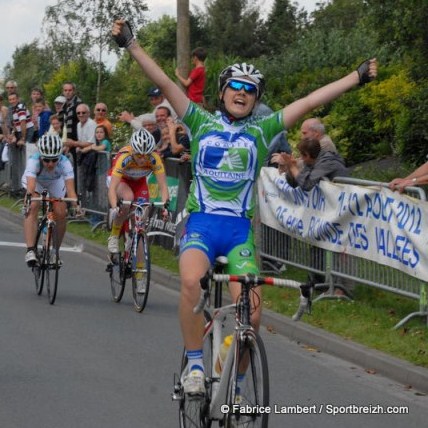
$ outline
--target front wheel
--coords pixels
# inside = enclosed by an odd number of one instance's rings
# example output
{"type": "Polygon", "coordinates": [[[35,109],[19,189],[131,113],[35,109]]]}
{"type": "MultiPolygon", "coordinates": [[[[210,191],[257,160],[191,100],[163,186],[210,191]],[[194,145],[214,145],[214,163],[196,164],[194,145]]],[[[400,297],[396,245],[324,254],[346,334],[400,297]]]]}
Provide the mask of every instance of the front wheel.
{"type": "Polygon", "coordinates": [[[137,312],[142,312],[146,305],[149,293],[151,268],[149,246],[147,238],[144,234],[139,234],[135,237],[136,241],[133,246],[136,251],[134,251],[131,257],[132,275],[132,291],[134,303],[134,307],[137,312]]]}
{"type": "Polygon", "coordinates": [[[59,244],[58,235],[56,227],[53,225],[49,227],[48,232],[46,246],[46,254],[45,267],[46,283],[48,298],[51,305],[55,303],[57,292],[60,265],[59,264],[59,244]]]}
{"type": "MultiPolygon", "coordinates": [[[[239,405],[239,409],[251,408],[252,409],[259,409],[266,408],[269,404],[269,380],[267,359],[264,345],[259,335],[255,331],[249,330],[243,334],[242,339],[237,344],[235,362],[230,373],[227,397],[227,402],[229,409],[233,409],[233,406],[239,405]]],[[[238,427],[268,428],[268,414],[261,412],[255,412],[245,413],[238,411],[225,414],[224,425],[225,428],[238,427]]]]}
{"type": "Polygon", "coordinates": [[[126,279],[126,269],[123,254],[121,253],[111,255],[111,261],[109,264],[107,269],[109,273],[112,298],[114,302],[119,303],[123,296],[125,287],[126,279]]]}
{"type": "Polygon", "coordinates": [[[34,246],[37,260],[36,264],[32,267],[32,271],[34,276],[35,282],[35,286],[37,295],[41,295],[43,290],[45,271],[44,267],[45,265],[45,256],[46,250],[45,252],[44,242],[41,242],[42,232],[45,226],[45,223],[41,223],[38,228],[36,239],[34,246]]]}
{"type": "MultiPolygon", "coordinates": [[[[209,378],[213,372],[212,367],[213,358],[212,353],[213,340],[212,333],[210,333],[204,336],[203,351],[203,356],[204,370],[207,377],[206,386],[206,394],[203,396],[189,396],[183,392],[182,383],[183,379],[187,372],[188,361],[185,350],[183,352],[180,374],[180,391],[181,396],[179,412],[179,416],[180,428],[211,428],[212,421],[209,416],[209,405],[211,398],[212,379],[209,378]]],[[[205,326],[207,327],[211,320],[210,314],[204,310],[205,326]]]]}

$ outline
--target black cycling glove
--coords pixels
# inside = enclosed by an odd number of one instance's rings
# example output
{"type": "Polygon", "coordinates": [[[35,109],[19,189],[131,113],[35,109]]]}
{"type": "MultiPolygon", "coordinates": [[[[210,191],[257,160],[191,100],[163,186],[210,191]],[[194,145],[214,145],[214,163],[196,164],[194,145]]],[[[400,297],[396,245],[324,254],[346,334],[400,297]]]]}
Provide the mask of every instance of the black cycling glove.
{"type": "Polygon", "coordinates": [[[113,36],[113,38],[117,44],[120,48],[128,48],[132,43],[134,39],[134,36],[129,22],[125,21],[122,26],[120,34],[116,35],[113,36]]]}
{"type": "Polygon", "coordinates": [[[359,77],[359,85],[362,86],[372,81],[374,78],[369,75],[369,69],[370,61],[366,60],[358,66],[357,70],[359,77]]]}

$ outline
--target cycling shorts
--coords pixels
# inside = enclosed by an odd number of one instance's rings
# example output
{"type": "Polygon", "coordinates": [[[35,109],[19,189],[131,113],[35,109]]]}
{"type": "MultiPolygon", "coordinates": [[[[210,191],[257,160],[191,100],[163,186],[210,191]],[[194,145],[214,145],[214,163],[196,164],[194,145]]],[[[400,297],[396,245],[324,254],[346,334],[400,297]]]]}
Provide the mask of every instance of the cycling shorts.
{"type": "Polygon", "coordinates": [[[192,213],[189,217],[182,237],[180,243],[180,254],[191,248],[198,249],[204,252],[207,256],[212,266],[218,256],[227,256],[228,262],[225,271],[230,274],[246,274],[248,273],[259,274],[259,270],[257,266],[255,248],[250,219],[202,213],[192,213]]]}
{"type": "MultiPolygon", "coordinates": [[[[146,179],[133,180],[124,178],[123,177],[120,181],[128,185],[131,189],[134,195],[134,200],[137,200],[139,198],[143,198],[148,201],[149,201],[150,198],[149,191],[146,179]]],[[[110,185],[111,181],[111,176],[107,176],[106,181],[107,189],[110,185]]]]}

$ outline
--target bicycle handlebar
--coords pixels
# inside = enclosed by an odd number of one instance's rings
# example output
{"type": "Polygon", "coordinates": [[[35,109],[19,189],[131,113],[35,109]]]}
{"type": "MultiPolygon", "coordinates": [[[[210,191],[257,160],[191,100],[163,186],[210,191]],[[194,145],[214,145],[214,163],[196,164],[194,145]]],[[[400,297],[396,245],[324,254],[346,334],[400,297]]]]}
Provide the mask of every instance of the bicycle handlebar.
{"type": "Polygon", "coordinates": [[[311,304],[311,289],[307,290],[308,286],[297,281],[279,278],[258,276],[253,274],[241,275],[218,274],[209,272],[200,280],[201,288],[201,294],[198,304],[193,309],[193,313],[197,314],[201,312],[205,306],[210,296],[210,291],[208,286],[209,278],[217,282],[238,282],[242,284],[246,284],[252,286],[265,285],[292,288],[300,290],[299,308],[292,317],[293,321],[299,321],[305,312],[310,312],[311,304]]]}

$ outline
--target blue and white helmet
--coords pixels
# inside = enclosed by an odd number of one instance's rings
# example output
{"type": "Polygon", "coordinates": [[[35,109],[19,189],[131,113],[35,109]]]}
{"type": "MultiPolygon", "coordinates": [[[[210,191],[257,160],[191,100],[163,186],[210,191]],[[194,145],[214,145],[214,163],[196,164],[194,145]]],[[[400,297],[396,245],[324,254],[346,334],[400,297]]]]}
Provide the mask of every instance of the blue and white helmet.
{"type": "Polygon", "coordinates": [[[223,92],[229,80],[234,79],[246,81],[249,81],[254,84],[257,88],[257,99],[260,99],[264,92],[265,88],[265,79],[263,74],[251,64],[243,63],[236,63],[225,68],[220,74],[218,80],[218,89],[221,94],[223,92]]]}
{"type": "Polygon", "coordinates": [[[62,152],[63,147],[63,143],[61,137],[54,135],[44,135],[39,138],[37,145],[39,151],[42,157],[49,158],[55,158],[59,157],[62,152]]]}

